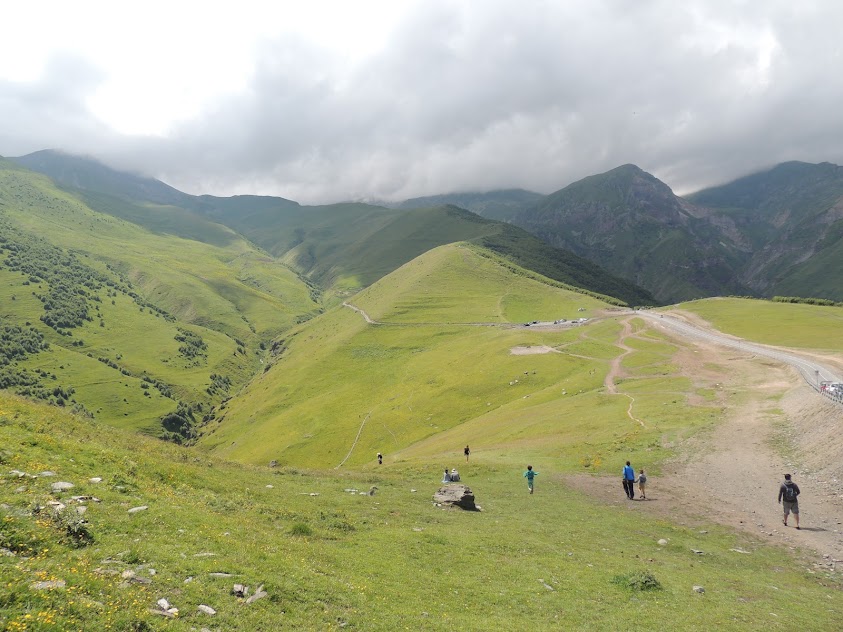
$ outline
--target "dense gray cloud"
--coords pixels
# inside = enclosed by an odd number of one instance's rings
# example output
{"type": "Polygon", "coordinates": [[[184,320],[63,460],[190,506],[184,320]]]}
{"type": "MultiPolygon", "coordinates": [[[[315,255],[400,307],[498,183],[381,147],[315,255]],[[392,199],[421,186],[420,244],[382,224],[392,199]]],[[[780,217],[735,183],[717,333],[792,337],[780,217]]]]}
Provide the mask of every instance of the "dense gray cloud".
{"type": "Polygon", "coordinates": [[[219,99],[160,139],[122,136],[106,129],[84,108],[85,95],[98,84],[96,72],[81,63],[65,62],[66,68],[51,68],[36,85],[0,83],[0,152],[8,155],[49,147],[96,155],[116,165],[141,170],[191,192],[275,194],[305,202],[376,198],[394,199],[445,192],[520,187],[548,193],[582,177],[631,162],[657,175],[680,193],[722,182],[784,160],[843,162],[843,45],[839,36],[843,5],[835,2],[625,2],[487,2],[424,1],[406,15],[378,53],[356,63],[296,36],[263,42],[246,89],[219,99]]]}

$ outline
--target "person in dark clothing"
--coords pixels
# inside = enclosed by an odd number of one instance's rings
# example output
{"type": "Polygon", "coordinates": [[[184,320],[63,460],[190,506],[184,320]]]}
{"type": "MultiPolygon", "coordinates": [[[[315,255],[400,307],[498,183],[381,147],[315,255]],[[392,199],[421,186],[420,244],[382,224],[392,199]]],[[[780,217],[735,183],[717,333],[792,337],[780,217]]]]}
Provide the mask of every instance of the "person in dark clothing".
{"type": "Polygon", "coordinates": [[[635,473],[629,461],[626,461],[626,465],[623,469],[623,487],[627,496],[630,500],[634,500],[635,494],[634,486],[635,480],[635,473]]]}
{"type": "Polygon", "coordinates": [[[794,514],[796,522],[796,528],[800,529],[799,523],[800,521],[799,517],[798,496],[800,493],[800,489],[792,480],[791,474],[784,474],[785,480],[780,486],[778,497],[778,502],[783,505],[783,524],[787,527],[789,514],[792,512],[794,514]]]}
{"type": "Polygon", "coordinates": [[[468,445],[466,445],[464,449],[464,453],[466,460],[466,462],[468,462],[470,453],[470,450],[468,445]]]}
{"type": "Polygon", "coordinates": [[[382,464],[383,460],[383,456],[382,453],[378,452],[377,455],[377,459],[379,464],[382,464]]]}

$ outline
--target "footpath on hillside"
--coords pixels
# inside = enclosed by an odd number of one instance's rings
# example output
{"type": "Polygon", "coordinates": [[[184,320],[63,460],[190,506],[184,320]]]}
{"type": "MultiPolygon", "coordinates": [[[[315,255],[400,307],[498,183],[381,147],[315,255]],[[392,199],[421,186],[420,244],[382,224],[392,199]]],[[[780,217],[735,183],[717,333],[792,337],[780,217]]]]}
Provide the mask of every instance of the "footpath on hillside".
{"type": "MultiPolygon", "coordinates": [[[[647,501],[630,502],[621,494],[619,462],[617,476],[575,476],[567,479],[571,485],[606,502],[687,523],[717,522],[754,534],[763,540],[815,553],[814,564],[826,570],[843,569],[843,444],[840,429],[843,418],[843,407],[817,394],[794,367],[732,345],[724,350],[714,331],[710,337],[696,337],[693,347],[683,347],[674,359],[684,375],[715,390],[728,414],[712,432],[703,432],[674,448],[679,456],[664,466],[661,474],[649,480],[647,501]],[[778,489],[785,473],[792,473],[802,492],[800,499],[802,530],[796,531],[793,517],[783,526],[781,506],[777,502],[778,489]],[[729,369],[726,375],[712,367],[724,364],[724,352],[729,369]]],[[[609,393],[618,393],[613,381],[622,375],[620,359],[629,351],[625,339],[631,335],[630,316],[624,320],[617,344],[623,351],[610,365],[605,384],[609,393]]],[[[678,330],[659,328],[674,335],[682,335],[678,330]]],[[[638,469],[647,463],[633,463],[638,469]]]]}

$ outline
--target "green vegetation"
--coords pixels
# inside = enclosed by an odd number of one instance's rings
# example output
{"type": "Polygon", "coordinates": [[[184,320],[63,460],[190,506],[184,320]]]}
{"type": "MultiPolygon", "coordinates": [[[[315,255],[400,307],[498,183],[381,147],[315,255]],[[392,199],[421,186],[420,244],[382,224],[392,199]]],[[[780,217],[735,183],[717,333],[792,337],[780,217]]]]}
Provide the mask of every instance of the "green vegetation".
{"type": "MultiPolygon", "coordinates": [[[[376,451],[387,451],[399,459],[436,458],[456,445],[482,435],[492,451],[554,456],[557,468],[579,470],[585,441],[589,453],[606,457],[616,452],[662,454],[659,438],[709,424],[717,411],[705,408],[687,409],[685,393],[693,389],[685,379],[658,383],[653,401],[669,390],[671,405],[664,407],[661,399],[645,432],[627,416],[628,398],[606,395],[602,383],[609,361],[622,352],[614,345],[620,328],[611,321],[594,323],[586,330],[573,326],[552,330],[522,327],[521,322],[598,317],[612,306],[534,275],[515,274],[495,257],[481,256],[476,249],[457,244],[436,248],[395,271],[354,297],[353,304],[382,325],[367,325],[361,314],[340,306],[305,324],[283,340],[270,368],[231,399],[199,440],[199,446],[236,460],[257,463],[276,462],[316,467],[357,466],[368,462],[376,451]],[[528,355],[513,354],[513,348],[544,345],[554,352],[528,355]],[[594,420],[589,426],[579,423],[584,416],[594,420]]],[[[673,374],[668,358],[676,348],[654,338],[642,355],[641,380],[673,374]],[[663,366],[653,369],[654,356],[663,366]]],[[[642,406],[650,406],[648,396],[641,395],[642,406]]]]}
{"type": "MultiPolygon", "coordinates": [[[[622,629],[632,622],[641,629],[724,630],[834,629],[843,614],[840,586],[824,573],[808,574],[783,550],[702,522],[686,528],[628,508],[597,505],[567,487],[549,459],[541,462],[536,494],[527,495],[521,474],[524,461],[499,461],[493,452],[478,450],[460,470],[482,506],[483,512],[443,511],[429,502],[440,477],[441,460],[395,464],[388,452],[385,466],[343,472],[241,466],[72,417],[55,409],[0,395],[0,443],[4,448],[4,475],[0,481],[0,546],[10,552],[0,560],[0,629],[55,629],[174,630],[210,629],[390,630],[407,628],[409,617],[427,630],[550,629],[622,629]],[[267,596],[250,604],[230,593],[235,583],[266,590],[267,596]],[[180,610],[171,620],[153,612],[162,597],[180,610]],[[77,485],[68,492],[50,493],[50,484],[59,479],[77,485]],[[49,468],[57,477],[8,476],[9,469],[35,475],[49,468]],[[217,610],[213,618],[197,609],[201,603],[217,610]],[[67,507],[61,511],[49,507],[48,501],[57,499],[67,507]],[[375,497],[345,490],[367,490],[376,485],[375,497]],[[94,496],[99,500],[72,501],[73,496],[94,496]],[[693,585],[705,586],[704,596],[692,591],[693,585]],[[129,508],[149,507],[131,515],[129,508]],[[80,517],[76,506],[89,507],[80,517]]],[[[450,460],[460,457],[451,445],[450,460]]]]}
{"type": "MultiPolygon", "coordinates": [[[[192,237],[187,239],[164,233],[153,234],[136,225],[95,211],[41,177],[0,159],[0,317],[4,339],[0,348],[0,385],[17,393],[75,409],[104,422],[188,442],[195,440],[199,427],[215,417],[215,408],[261,369],[260,357],[273,337],[317,314],[322,309],[313,299],[313,290],[292,272],[228,231],[229,239],[212,239],[202,231],[208,220],[192,216],[192,237]],[[192,413],[177,424],[173,416],[186,409],[192,413]],[[197,241],[202,235],[217,244],[197,241]]],[[[191,233],[186,224],[178,232],[191,233]]]]}

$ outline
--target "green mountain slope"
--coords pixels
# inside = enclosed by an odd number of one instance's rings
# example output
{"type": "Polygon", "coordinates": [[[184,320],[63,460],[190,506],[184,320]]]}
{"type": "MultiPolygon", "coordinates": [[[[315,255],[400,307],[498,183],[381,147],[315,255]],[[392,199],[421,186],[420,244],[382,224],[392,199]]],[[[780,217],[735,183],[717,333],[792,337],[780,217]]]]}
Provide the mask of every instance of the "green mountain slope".
{"type": "Polygon", "coordinates": [[[594,391],[603,381],[591,368],[612,353],[610,344],[591,343],[588,352],[580,354],[577,327],[550,332],[510,325],[531,320],[589,317],[609,307],[605,302],[520,274],[468,245],[451,244],[430,251],[399,268],[353,298],[352,304],[385,324],[370,325],[354,310],[340,306],[304,325],[279,345],[277,358],[263,374],[229,402],[225,413],[200,442],[222,456],[257,463],[275,461],[324,467],[368,462],[376,450],[398,452],[425,438],[507,406],[523,402],[525,396],[558,393],[565,389],[594,391]],[[539,357],[512,355],[511,348],[528,344],[570,345],[570,353],[548,353],[539,357]]]}
{"type": "Polygon", "coordinates": [[[396,207],[402,209],[425,208],[448,205],[460,207],[487,218],[504,221],[509,221],[520,212],[538,203],[545,196],[537,193],[521,189],[508,189],[479,193],[454,193],[414,198],[403,201],[396,207]]]}
{"type": "Polygon", "coordinates": [[[534,207],[519,214],[512,222],[558,248],[568,250],[588,259],[612,273],[647,289],[661,302],[672,302],[701,296],[750,293],[737,279],[735,272],[749,256],[742,244],[731,239],[718,227],[706,219],[704,211],[674,195],[666,185],[633,165],[625,165],[603,174],[588,177],[546,197],[534,207]]]}
{"type": "MultiPolygon", "coordinates": [[[[517,264],[559,281],[613,297],[634,305],[656,303],[651,294],[581,258],[549,247],[520,230],[450,206],[399,211],[365,204],[351,203],[306,207],[282,198],[247,196],[227,198],[182,195],[177,200],[173,189],[156,181],[115,171],[84,159],[46,151],[19,159],[56,178],[95,209],[135,222],[154,232],[164,232],[223,246],[230,235],[218,232],[223,224],[279,258],[324,292],[328,305],[362,288],[429,249],[449,243],[473,239],[517,264]]],[[[533,200],[535,195],[521,190],[480,195],[476,201],[509,200],[513,204],[533,200]]]]}
{"type": "MultiPolygon", "coordinates": [[[[0,314],[6,337],[16,341],[4,349],[0,382],[5,388],[65,405],[78,407],[106,422],[159,433],[161,417],[185,404],[191,405],[190,426],[212,414],[211,410],[260,370],[259,347],[321,308],[311,299],[311,290],[293,273],[223,226],[217,225],[215,234],[225,237],[218,246],[163,233],[155,234],[133,223],[94,211],[75,196],[56,188],[47,178],[0,159],[0,314]]],[[[172,426],[186,421],[183,414],[172,426]]]]}
{"type": "Polygon", "coordinates": [[[694,203],[706,206],[723,222],[730,222],[745,241],[753,245],[752,257],[739,272],[741,281],[763,295],[805,296],[843,300],[843,286],[832,273],[843,265],[843,167],[828,163],[816,164],[789,162],[719,187],[707,189],[688,197],[694,203]]]}

